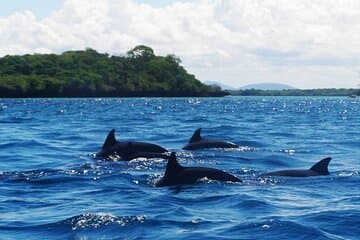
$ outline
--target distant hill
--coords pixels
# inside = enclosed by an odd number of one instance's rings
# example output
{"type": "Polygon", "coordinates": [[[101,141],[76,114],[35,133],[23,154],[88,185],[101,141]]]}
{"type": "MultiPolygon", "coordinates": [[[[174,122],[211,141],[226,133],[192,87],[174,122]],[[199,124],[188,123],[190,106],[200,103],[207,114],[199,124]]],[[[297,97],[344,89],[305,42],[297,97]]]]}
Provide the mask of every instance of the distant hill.
{"type": "Polygon", "coordinates": [[[215,85],[221,87],[222,90],[235,90],[236,88],[222,83],[214,81],[205,81],[204,84],[208,85],[212,86],[210,85],[215,85]]]}
{"type": "Polygon", "coordinates": [[[268,90],[248,89],[242,89],[238,90],[231,90],[227,91],[232,95],[237,96],[349,96],[356,99],[356,95],[360,96],[360,89],[308,89],[304,90],[298,89],[274,90],[268,90]]]}
{"type": "Polygon", "coordinates": [[[250,89],[265,90],[280,90],[293,89],[297,89],[289,85],[277,83],[259,83],[257,84],[252,84],[246,85],[240,88],[242,90],[250,89]]]}

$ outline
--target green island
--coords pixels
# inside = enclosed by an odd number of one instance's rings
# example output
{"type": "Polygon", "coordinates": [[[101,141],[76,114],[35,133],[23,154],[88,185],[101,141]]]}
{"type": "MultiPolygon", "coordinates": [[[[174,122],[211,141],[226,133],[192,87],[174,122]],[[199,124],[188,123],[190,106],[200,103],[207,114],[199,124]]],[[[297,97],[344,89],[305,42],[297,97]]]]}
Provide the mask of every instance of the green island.
{"type": "Polygon", "coordinates": [[[334,88],[330,88],[326,89],[298,89],[276,90],[260,90],[256,89],[234,90],[227,90],[230,95],[239,96],[345,96],[356,97],[356,95],[360,96],[360,89],[351,89],[353,88],[348,89],[342,88],[338,89],[334,88]]]}
{"type": "Polygon", "coordinates": [[[156,56],[151,48],[140,44],[122,56],[110,55],[106,53],[100,53],[90,48],[78,51],[68,51],[61,54],[28,54],[20,56],[5,56],[0,58],[0,98],[43,97],[218,97],[227,95],[242,96],[353,96],[360,95],[360,89],[315,89],[261,90],[257,89],[235,90],[222,90],[218,85],[206,85],[201,82],[193,75],[188,73],[181,64],[181,60],[174,55],[156,56]]]}
{"type": "Polygon", "coordinates": [[[209,86],[202,83],[193,75],[188,73],[180,64],[181,60],[174,55],[156,56],[150,47],[139,45],[122,56],[111,56],[105,53],[101,53],[89,48],[82,51],[68,51],[61,54],[28,54],[20,56],[5,56],[0,59],[0,97],[98,97],[214,97],[223,96],[229,94],[217,86],[209,86]]]}

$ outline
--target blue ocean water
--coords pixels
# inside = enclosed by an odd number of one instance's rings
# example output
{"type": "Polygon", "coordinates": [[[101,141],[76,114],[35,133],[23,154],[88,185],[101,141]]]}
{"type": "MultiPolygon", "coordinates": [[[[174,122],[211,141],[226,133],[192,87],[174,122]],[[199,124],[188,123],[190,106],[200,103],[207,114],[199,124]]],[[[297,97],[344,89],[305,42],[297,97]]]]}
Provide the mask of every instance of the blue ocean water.
{"type": "Polygon", "coordinates": [[[52,99],[0,99],[0,239],[270,239],[359,239],[360,233],[360,99],[341,97],[227,97],[219,98],[52,99]],[[243,183],[223,183],[205,180],[193,185],[157,188],[153,185],[164,173],[166,161],[158,159],[139,159],[129,162],[108,162],[94,159],[93,155],[100,149],[107,134],[112,128],[116,128],[116,135],[119,140],[130,139],[155,143],[178,153],[180,163],[187,166],[203,166],[221,169],[244,179],[243,183]],[[289,168],[308,168],[321,159],[329,156],[333,158],[329,166],[330,175],[310,178],[271,177],[258,180],[257,175],[265,172],[289,168]],[[181,150],[198,126],[202,128],[203,137],[222,138],[236,143],[242,147],[236,150],[215,150],[189,151],[181,150]]]}

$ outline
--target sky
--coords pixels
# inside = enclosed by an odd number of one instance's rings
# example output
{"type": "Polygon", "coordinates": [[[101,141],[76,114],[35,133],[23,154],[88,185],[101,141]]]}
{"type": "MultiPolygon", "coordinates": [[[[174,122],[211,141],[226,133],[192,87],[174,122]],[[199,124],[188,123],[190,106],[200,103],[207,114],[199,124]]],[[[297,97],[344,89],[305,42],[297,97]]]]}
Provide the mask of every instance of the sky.
{"type": "Polygon", "coordinates": [[[114,55],[123,54],[137,45],[146,45],[154,49],[157,55],[174,54],[180,58],[184,67],[202,81],[214,81],[234,87],[257,83],[281,83],[304,89],[315,88],[360,88],[360,1],[355,0],[219,0],[130,0],[10,0],[0,2],[0,56],[34,53],[59,53],[69,50],[80,50],[88,47],[114,55]]]}

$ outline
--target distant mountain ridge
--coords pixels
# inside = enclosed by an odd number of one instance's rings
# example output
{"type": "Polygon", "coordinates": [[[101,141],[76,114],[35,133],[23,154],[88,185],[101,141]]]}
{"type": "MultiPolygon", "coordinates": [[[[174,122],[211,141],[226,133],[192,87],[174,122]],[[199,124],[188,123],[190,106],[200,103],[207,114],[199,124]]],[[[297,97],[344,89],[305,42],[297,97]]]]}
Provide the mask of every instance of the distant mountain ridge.
{"type": "Polygon", "coordinates": [[[246,85],[240,88],[242,90],[249,89],[266,90],[280,90],[293,89],[297,89],[294,87],[286,84],[276,83],[259,83],[257,84],[252,84],[246,85]]]}

